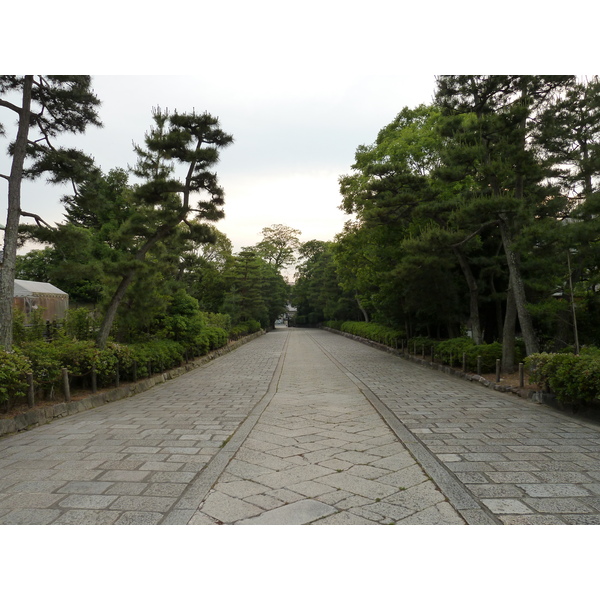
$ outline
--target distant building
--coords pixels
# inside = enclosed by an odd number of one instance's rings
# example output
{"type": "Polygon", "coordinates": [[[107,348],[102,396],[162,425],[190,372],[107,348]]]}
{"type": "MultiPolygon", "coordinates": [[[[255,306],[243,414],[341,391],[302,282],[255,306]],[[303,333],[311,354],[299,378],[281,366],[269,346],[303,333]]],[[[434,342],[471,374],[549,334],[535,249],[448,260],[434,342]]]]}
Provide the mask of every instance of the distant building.
{"type": "Polygon", "coordinates": [[[25,313],[26,317],[26,323],[28,323],[30,315],[35,311],[42,309],[43,321],[54,321],[64,318],[69,305],[69,295],[50,283],[21,280],[14,279],[14,307],[19,309],[25,313]]]}

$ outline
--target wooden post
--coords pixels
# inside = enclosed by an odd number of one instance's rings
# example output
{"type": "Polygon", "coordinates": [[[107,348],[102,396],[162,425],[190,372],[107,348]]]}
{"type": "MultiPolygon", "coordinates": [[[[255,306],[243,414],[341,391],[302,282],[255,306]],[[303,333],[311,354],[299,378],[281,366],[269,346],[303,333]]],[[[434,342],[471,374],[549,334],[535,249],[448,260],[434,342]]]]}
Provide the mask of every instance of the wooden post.
{"type": "Polygon", "coordinates": [[[70,402],[71,400],[68,369],[64,368],[62,370],[63,387],[65,399],[66,402],[70,402]]]}
{"type": "Polygon", "coordinates": [[[417,352],[417,344],[415,341],[413,345],[414,347],[414,353],[413,353],[416,358],[417,352]]]}
{"type": "Polygon", "coordinates": [[[426,346],[422,345],[422,359],[424,359],[425,353],[425,347],[426,346]]]}
{"type": "Polygon", "coordinates": [[[97,376],[96,367],[92,365],[91,376],[92,393],[96,393],[97,391],[97,376]]]}
{"type": "Polygon", "coordinates": [[[26,378],[28,386],[28,407],[33,408],[35,404],[34,387],[33,373],[27,373],[26,378]]]}
{"type": "Polygon", "coordinates": [[[524,365],[521,361],[521,363],[519,363],[519,387],[522,388],[524,387],[524,365]]]}
{"type": "Polygon", "coordinates": [[[137,380],[137,362],[135,359],[133,362],[133,381],[136,382],[137,380]]]}
{"type": "Polygon", "coordinates": [[[431,350],[431,364],[435,363],[434,362],[434,348],[432,345],[431,350]]]}
{"type": "Polygon", "coordinates": [[[482,358],[480,354],[477,358],[477,375],[480,376],[481,376],[481,370],[482,358]]]}
{"type": "Polygon", "coordinates": [[[115,387],[119,387],[120,383],[120,374],[118,365],[116,366],[115,375],[115,387]]]}
{"type": "Polygon", "coordinates": [[[466,352],[463,352],[462,362],[462,366],[463,372],[466,372],[467,370],[467,363],[466,352]]]}
{"type": "Polygon", "coordinates": [[[499,383],[500,381],[501,362],[500,359],[496,359],[496,383],[499,383]]]}

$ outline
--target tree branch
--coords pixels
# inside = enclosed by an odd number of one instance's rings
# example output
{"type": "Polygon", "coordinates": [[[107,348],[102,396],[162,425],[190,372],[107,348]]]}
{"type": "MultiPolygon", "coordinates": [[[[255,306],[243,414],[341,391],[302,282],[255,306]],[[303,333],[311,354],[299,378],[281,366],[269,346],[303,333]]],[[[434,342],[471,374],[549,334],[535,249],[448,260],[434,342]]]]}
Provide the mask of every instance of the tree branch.
{"type": "Polygon", "coordinates": [[[456,244],[452,244],[451,248],[457,248],[461,246],[469,241],[480,233],[484,229],[489,226],[499,223],[499,220],[496,220],[485,223],[475,231],[470,234],[464,239],[456,244]]]}
{"type": "Polygon", "coordinates": [[[21,108],[16,105],[13,104],[4,100],[0,99],[0,106],[7,108],[19,114],[21,113],[21,108]]]}
{"type": "Polygon", "coordinates": [[[42,219],[42,218],[35,214],[23,211],[20,211],[20,215],[24,217],[29,217],[34,219],[39,227],[45,226],[46,228],[50,229],[54,229],[54,228],[42,219]]]}

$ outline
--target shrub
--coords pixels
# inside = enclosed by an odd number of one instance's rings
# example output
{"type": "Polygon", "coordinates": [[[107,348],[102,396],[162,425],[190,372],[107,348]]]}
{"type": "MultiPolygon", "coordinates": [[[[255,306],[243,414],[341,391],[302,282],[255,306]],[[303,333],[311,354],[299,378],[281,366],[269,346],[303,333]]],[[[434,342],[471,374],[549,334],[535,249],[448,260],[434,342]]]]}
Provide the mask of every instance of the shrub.
{"type": "Polygon", "coordinates": [[[560,353],[553,354],[547,353],[531,354],[526,360],[526,365],[530,373],[530,381],[555,394],[558,400],[565,404],[580,405],[587,404],[597,401],[600,397],[600,357],[597,351],[589,350],[579,355],[560,353]]]}
{"type": "Polygon", "coordinates": [[[225,331],[229,331],[231,327],[231,317],[229,314],[215,313],[201,313],[203,314],[206,325],[210,327],[216,327],[224,329],[225,331]]]}
{"type": "Polygon", "coordinates": [[[225,329],[218,327],[211,326],[204,329],[203,333],[209,340],[209,349],[212,350],[223,347],[227,344],[228,338],[228,333],[225,329]]]}
{"type": "Polygon", "coordinates": [[[129,346],[131,353],[129,357],[132,362],[136,360],[138,376],[143,377],[148,376],[150,369],[154,372],[175,367],[181,364],[185,357],[185,350],[182,344],[171,340],[163,339],[136,343],[129,346]]]}
{"type": "Polygon", "coordinates": [[[230,339],[235,340],[260,330],[261,326],[260,322],[256,320],[247,320],[249,321],[244,321],[237,324],[230,329],[229,335],[230,339]]]}
{"type": "Polygon", "coordinates": [[[55,344],[41,341],[23,343],[21,349],[22,353],[27,357],[31,364],[34,377],[34,382],[36,387],[45,391],[49,391],[60,381],[62,365],[55,344]]]}
{"type": "Polygon", "coordinates": [[[25,396],[28,388],[25,376],[26,373],[31,372],[32,366],[29,360],[19,352],[10,352],[0,351],[0,404],[9,407],[12,400],[25,396]]]}
{"type": "Polygon", "coordinates": [[[474,348],[481,349],[481,346],[477,346],[471,338],[465,337],[455,338],[442,341],[436,344],[435,352],[439,359],[443,362],[451,366],[462,366],[463,357],[463,353],[470,355],[474,348]]]}
{"type": "Polygon", "coordinates": [[[430,353],[432,347],[435,348],[437,347],[437,342],[428,337],[423,336],[415,337],[407,341],[410,352],[414,352],[416,344],[417,353],[423,353],[423,349],[426,354],[430,353]]]}
{"type": "Polygon", "coordinates": [[[80,340],[94,340],[100,325],[100,320],[90,309],[83,308],[69,309],[67,312],[63,324],[63,334],[68,337],[80,340]]]}
{"type": "Polygon", "coordinates": [[[353,321],[346,321],[341,324],[340,329],[341,331],[380,343],[391,347],[395,347],[403,337],[403,333],[389,327],[377,323],[353,321]]]}

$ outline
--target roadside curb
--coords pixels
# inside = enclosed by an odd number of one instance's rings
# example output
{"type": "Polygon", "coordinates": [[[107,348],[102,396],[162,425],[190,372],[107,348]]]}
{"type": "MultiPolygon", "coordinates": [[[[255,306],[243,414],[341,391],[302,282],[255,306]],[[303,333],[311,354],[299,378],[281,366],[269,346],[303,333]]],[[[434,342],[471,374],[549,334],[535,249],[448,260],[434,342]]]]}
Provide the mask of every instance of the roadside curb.
{"type": "Polygon", "coordinates": [[[0,438],[6,435],[12,434],[48,423],[55,419],[64,417],[95,408],[113,402],[131,397],[202,366],[223,355],[228,353],[253,340],[265,334],[267,332],[262,330],[230,343],[182,366],[172,369],[137,382],[124,384],[117,388],[103,390],[79,400],[75,400],[41,408],[35,408],[9,419],[0,419],[0,438]]]}

